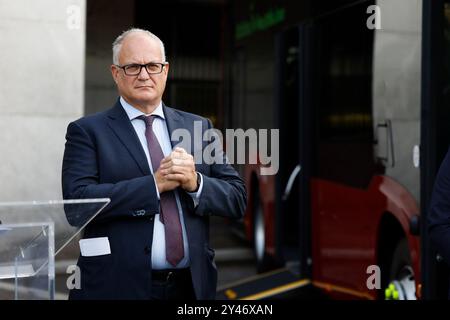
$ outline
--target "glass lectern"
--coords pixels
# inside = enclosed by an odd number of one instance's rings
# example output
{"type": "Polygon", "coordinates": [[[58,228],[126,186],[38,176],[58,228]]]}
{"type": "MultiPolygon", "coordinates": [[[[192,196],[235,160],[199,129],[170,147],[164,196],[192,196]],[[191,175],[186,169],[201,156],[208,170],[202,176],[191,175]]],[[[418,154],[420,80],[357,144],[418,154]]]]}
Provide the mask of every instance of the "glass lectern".
{"type": "Polygon", "coordinates": [[[0,280],[5,280],[0,282],[0,300],[3,299],[1,292],[13,291],[15,299],[55,299],[55,256],[75,237],[82,231],[85,226],[101,212],[110,201],[110,199],[97,199],[71,200],[32,202],[16,202],[0,203],[0,280]]]}

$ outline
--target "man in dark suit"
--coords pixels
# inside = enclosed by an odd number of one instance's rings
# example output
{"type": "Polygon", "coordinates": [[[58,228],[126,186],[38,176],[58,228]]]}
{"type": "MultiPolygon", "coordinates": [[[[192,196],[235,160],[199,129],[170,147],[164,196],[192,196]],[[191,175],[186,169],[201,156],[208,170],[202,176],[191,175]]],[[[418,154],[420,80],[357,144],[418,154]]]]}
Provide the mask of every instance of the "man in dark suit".
{"type": "MultiPolygon", "coordinates": [[[[450,265],[450,149],[446,155],[440,167],[437,175],[435,181],[427,220],[430,239],[432,243],[449,267],[450,265]]],[[[448,296],[450,299],[450,291],[448,296]]]]}
{"type": "MultiPolygon", "coordinates": [[[[82,118],[68,125],[62,172],[63,199],[110,198],[111,202],[85,229],[83,238],[80,242],[81,254],[78,261],[81,273],[81,288],[71,290],[69,299],[215,299],[217,272],[214,261],[214,253],[209,244],[209,216],[214,215],[232,218],[242,218],[246,204],[246,193],[244,184],[238,174],[227,162],[226,156],[219,149],[221,160],[211,164],[194,162],[194,158],[185,148],[175,147],[175,142],[170,139],[174,130],[183,129],[194,135],[194,121],[201,125],[202,133],[212,127],[211,121],[199,116],[167,107],[162,102],[169,66],[165,60],[164,46],[160,39],[146,30],[130,29],[119,36],[113,44],[113,63],[111,71],[120,96],[114,107],[106,111],[82,118]]],[[[210,141],[203,141],[200,145],[203,151],[210,141]]]]}

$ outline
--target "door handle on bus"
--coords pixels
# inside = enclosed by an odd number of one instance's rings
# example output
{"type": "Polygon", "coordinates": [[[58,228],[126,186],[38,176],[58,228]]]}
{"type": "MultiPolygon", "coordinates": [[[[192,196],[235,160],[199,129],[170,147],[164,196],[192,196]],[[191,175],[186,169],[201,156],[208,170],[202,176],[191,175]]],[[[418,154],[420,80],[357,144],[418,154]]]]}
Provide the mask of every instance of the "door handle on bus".
{"type": "Polygon", "coordinates": [[[379,143],[379,139],[378,135],[379,128],[385,128],[387,136],[386,137],[386,157],[376,157],[379,159],[386,162],[386,164],[388,164],[390,158],[391,165],[390,163],[391,168],[395,166],[394,143],[393,138],[392,125],[391,120],[387,119],[384,123],[378,123],[376,127],[376,132],[377,136],[375,142],[374,140],[375,145],[379,143]]]}
{"type": "Polygon", "coordinates": [[[299,163],[294,169],[291,174],[289,178],[283,195],[282,199],[284,202],[288,198],[290,194],[295,180],[301,170],[301,167],[299,163]]]}

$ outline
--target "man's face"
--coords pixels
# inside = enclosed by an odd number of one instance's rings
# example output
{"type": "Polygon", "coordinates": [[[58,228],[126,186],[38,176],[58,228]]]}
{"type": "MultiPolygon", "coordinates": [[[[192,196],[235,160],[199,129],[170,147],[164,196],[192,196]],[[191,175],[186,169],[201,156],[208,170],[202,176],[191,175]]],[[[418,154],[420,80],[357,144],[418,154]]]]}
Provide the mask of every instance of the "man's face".
{"type": "MultiPolygon", "coordinates": [[[[158,74],[148,74],[146,68],[142,68],[140,73],[134,76],[126,75],[123,69],[117,67],[113,65],[111,67],[112,75],[118,87],[119,94],[124,97],[127,102],[137,107],[141,108],[156,107],[162,98],[166,83],[169,65],[164,66],[163,71],[158,74]]],[[[122,66],[130,64],[146,64],[152,62],[164,62],[158,42],[141,33],[132,33],[123,40],[119,58],[119,65],[122,66]]]]}

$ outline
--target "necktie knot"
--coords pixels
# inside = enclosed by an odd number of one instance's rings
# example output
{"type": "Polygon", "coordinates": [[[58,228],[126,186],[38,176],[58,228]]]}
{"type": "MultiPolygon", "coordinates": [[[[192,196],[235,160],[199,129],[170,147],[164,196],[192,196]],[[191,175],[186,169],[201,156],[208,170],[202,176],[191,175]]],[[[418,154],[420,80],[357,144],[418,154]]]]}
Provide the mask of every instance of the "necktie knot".
{"type": "Polygon", "coordinates": [[[155,115],[145,116],[146,115],[142,115],[136,118],[143,120],[145,123],[147,127],[151,127],[153,123],[153,122],[156,117],[155,115]]]}

